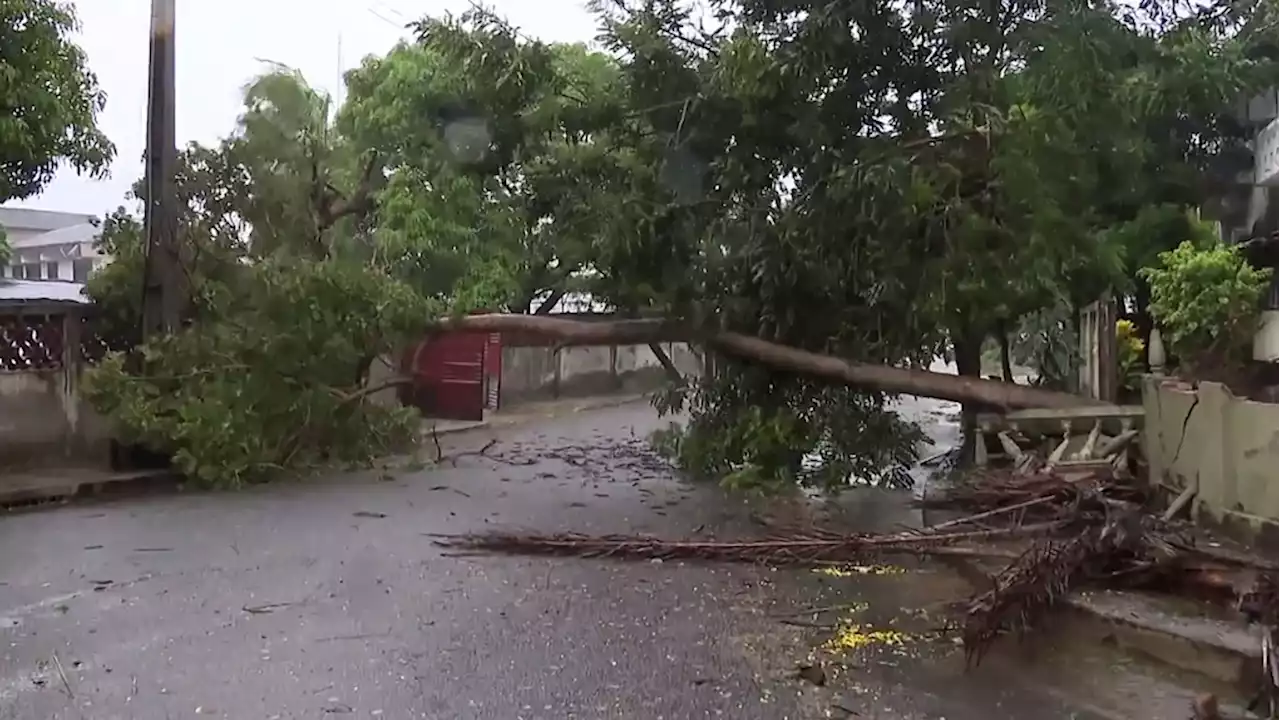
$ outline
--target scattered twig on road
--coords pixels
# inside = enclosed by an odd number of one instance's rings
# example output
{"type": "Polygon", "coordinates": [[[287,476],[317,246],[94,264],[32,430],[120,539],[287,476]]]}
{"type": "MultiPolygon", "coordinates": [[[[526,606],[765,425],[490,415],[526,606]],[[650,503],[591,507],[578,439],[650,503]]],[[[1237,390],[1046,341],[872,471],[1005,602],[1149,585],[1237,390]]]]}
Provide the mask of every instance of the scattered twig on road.
{"type": "Polygon", "coordinates": [[[279,603],[270,603],[258,605],[248,605],[242,606],[242,611],[252,614],[265,614],[288,607],[299,604],[296,602],[281,602],[279,603]]]}
{"type": "Polygon", "coordinates": [[[1053,494],[1036,497],[1019,503],[997,507],[990,510],[940,523],[927,527],[930,531],[970,524],[975,524],[979,521],[989,519],[1051,502],[1056,498],[1053,494]]]}
{"type": "Polygon", "coordinates": [[[431,492],[440,491],[450,491],[467,498],[471,498],[472,496],[464,491],[447,485],[435,485],[427,489],[431,492]]]}
{"type": "Polygon", "coordinates": [[[431,432],[431,436],[436,453],[436,461],[437,463],[443,460],[444,454],[440,444],[438,432],[436,427],[432,424],[431,432]]]}
{"type": "Polygon", "coordinates": [[[487,453],[500,442],[495,438],[491,438],[484,446],[477,450],[462,451],[448,455],[444,453],[441,446],[436,428],[433,425],[431,434],[436,454],[435,463],[438,464],[448,461],[452,466],[456,466],[457,461],[465,457],[472,456],[484,457],[487,459],[495,459],[487,453]]]}
{"type": "Polygon", "coordinates": [[[74,698],[74,693],[63,666],[55,650],[52,654],[52,658],[64,688],[69,698],[74,698]]]}
{"type": "Polygon", "coordinates": [[[774,619],[778,619],[793,618],[808,615],[815,615],[828,612],[851,610],[855,609],[859,607],[859,603],[842,603],[830,605],[820,606],[804,608],[783,613],[778,613],[771,616],[774,619]]]}
{"type": "Polygon", "coordinates": [[[837,628],[839,624],[831,623],[819,623],[793,619],[794,618],[782,618],[777,620],[780,624],[797,627],[827,630],[832,630],[837,628]]]}

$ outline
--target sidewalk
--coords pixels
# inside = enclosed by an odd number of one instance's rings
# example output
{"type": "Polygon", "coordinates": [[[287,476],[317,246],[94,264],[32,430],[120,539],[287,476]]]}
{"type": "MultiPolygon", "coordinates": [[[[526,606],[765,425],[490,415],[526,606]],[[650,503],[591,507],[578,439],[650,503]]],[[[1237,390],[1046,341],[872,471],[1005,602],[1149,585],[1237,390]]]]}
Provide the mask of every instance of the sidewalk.
{"type": "MultiPolygon", "coordinates": [[[[160,490],[170,490],[182,487],[182,477],[174,471],[158,470],[119,472],[89,468],[50,468],[0,476],[0,510],[24,509],[78,499],[132,496],[160,490]]],[[[423,437],[447,435],[482,429],[498,429],[577,412],[612,407],[641,401],[649,397],[644,394],[621,394],[526,403],[494,413],[482,421],[424,420],[422,432],[423,437]]]]}
{"type": "Polygon", "coordinates": [[[1152,595],[1139,592],[1087,591],[1072,595],[1065,603],[1071,610],[1098,623],[1095,627],[1122,649],[1153,658],[1169,666],[1204,676],[1223,683],[1248,685],[1258,674],[1262,661],[1261,628],[1246,626],[1242,619],[1228,619],[1227,614],[1202,603],[1152,595]]]}
{"type": "Polygon", "coordinates": [[[166,470],[150,470],[119,472],[89,468],[50,468],[4,475],[0,480],[0,510],[31,507],[61,502],[76,498],[119,496],[175,487],[180,483],[176,473],[166,470]]]}

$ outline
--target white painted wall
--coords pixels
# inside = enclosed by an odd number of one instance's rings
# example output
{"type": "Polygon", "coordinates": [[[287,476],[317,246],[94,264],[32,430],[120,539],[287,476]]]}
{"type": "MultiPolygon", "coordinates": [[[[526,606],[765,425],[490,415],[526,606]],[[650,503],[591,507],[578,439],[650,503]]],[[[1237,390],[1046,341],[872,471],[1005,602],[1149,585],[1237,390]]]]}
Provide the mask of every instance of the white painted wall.
{"type": "Polygon", "coordinates": [[[0,277],[15,278],[18,266],[26,264],[39,264],[39,276],[24,279],[46,280],[75,281],[75,264],[77,260],[90,260],[91,272],[109,262],[110,258],[99,253],[93,245],[88,243],[74,245],[45,246],[38,248],[14,248],[8,266],[0,266],[0,277]]]}

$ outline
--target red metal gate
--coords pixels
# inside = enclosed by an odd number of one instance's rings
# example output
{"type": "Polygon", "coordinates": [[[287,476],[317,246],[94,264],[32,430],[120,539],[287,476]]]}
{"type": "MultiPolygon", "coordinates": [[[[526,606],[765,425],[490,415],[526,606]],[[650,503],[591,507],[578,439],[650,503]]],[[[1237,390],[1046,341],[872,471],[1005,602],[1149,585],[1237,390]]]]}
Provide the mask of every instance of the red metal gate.
{"type": "Polygon", "coordinates": [[[482,420],[487,402],[485,353],[490,340],[485,333],[449,332],[434,336],[418,344],[412,351],[407,364],[414,381],[409,403],[418,408],[428,417],[464,420],[482,420]]]}

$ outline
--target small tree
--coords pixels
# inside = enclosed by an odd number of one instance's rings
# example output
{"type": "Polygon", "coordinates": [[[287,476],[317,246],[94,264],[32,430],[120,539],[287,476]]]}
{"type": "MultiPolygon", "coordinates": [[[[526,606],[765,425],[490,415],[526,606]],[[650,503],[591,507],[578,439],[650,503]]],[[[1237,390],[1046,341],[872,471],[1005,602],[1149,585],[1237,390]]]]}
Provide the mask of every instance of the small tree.
{"type": "Polygon", "coordinates": [[[100,175],[106,172],[116,149],[96,125],[97,117],[106,100],[94,74],[88,70],[86,53],[69,38],[79,25],[70,4],[51,0],[8,0],[0,3],[0,202],[34,196],[52,179],[59,163],[65,161],[78,171],[100,175]]]}
{"type": "MultiPolygon", "coordinates": [[[[87,65],[86,53],[69,39],[78,24],[70,4],[48,0],[6,0],[0,3],[0,203],[30,197],[39,192],[53,177],[59,162],[67,162],[78,171],[100,175],[106,172],[116,149],[97,127],[97,116],[105,104],[105,96],[87,65]]],[[[10,250],[4,230],[0,227],[0,264],[7,261],[10,250]]]]}
{"type": "Polygon", "coordinates": [[[1197,229],[1201,242],[1184,241],[1173,250],[1159,253],[1159,266],[1143,269],[1140,274],[1151,286],[1151,313],[1164,332],[1169,350],[1178,360],[1181,369],[1202,379],[1230,380],[1248,357],[1245,351],[1258,327],[1261,298],[1271,274],[1270,270],[1252,268],[1235,247],[1224,245],[1215,238],[1207,242],[1202,232],[1206,230],[1202,225],[1197,229]]]}

